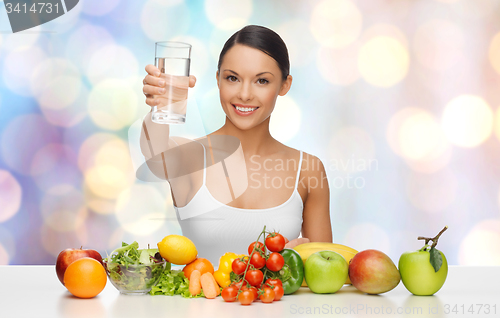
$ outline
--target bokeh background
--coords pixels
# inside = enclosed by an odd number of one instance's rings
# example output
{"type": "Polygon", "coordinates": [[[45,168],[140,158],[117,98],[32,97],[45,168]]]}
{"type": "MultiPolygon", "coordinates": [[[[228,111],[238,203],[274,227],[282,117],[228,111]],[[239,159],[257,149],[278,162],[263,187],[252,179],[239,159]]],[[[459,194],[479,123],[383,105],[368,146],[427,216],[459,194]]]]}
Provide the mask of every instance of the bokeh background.
{"type": "Polygon", "coordinates": [[[267,26],[280,34],[288,46],[294,80],[290,93],[279,99],[271,121],[272,133],[283,143],[318,156],[327,168],[331,191],[331,213],[334,241],[359,249],[375,248],[384,251],[396,262],[403,251],[420,248],[423,244],[416,236],[433,236],[446,225],[450,227],[438,243],[452,265],[500,265],[500,0],[374,0],[272,1],[250,0],[150,0],[146,1],[82,0],[71,12],[44,25],[14,35],[11,31],[4,5],[0,6],[0,264],[53,264],[60,250],[71,247],[93,248],[106,255],[123,241],[154,245],[166,235],[182,233],[174,214],[167,183],[142,183],[134,177],[134,124],[150,110],[145,104],[141,85],[145,65],[154,63],[154,41],[179,40],[193,44],[191,71],[199,80],[190,93],[189,124],[200,123],[192,134],[209,133],[224,123],[215,77],[218,55],[228,37],[247,23],[267,26]]]}

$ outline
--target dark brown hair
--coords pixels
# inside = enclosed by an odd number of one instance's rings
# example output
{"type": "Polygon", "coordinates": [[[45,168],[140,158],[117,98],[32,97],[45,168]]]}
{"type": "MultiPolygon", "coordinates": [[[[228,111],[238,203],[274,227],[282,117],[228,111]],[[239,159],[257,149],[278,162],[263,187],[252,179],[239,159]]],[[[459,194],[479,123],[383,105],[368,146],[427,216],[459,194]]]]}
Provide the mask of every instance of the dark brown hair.
{"type": "Polygon", "coordinates": [[[260,50],[273,58],[277,63],[281,71],[283,80],[285,80],[289,74],[290,65],[288,51],[284,42],[278,34],[270,29],[262,26],[254,25],[248,25],[235,33],[227,40],[220,54],[218,64],[218,71],[220,71],[221,64],[224,56],[230,48],[231,48],[236,44],[241,44],[260,50]]]}

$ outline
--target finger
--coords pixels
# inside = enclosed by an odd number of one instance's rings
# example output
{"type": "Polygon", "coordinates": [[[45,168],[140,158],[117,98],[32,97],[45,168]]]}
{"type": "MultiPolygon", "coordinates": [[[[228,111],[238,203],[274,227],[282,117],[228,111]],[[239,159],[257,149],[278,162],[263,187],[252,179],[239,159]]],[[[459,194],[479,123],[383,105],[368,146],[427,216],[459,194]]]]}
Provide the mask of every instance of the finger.
{"type": "Polygon", "coordinates": [[[145,68],[146,72],[149,74],[153,76],[159,77],[161,73],[159,69],[155,66],[151,64],[148,64],[145,68]]]}
{"type": "Polygon", "coordinates": [[[311,241],[307,238],[298,238],[290,241],[285,244],[285,248],[292,248],[299,245],[306,243],[308,243],[311,241]]]}
{"type": "Polygon", "coordinates": [[[194,75],[190,75],[189,78],[189,87],[191,88],[195,86],[196,82],[196,77],[194,75]]]}
{"type": "Polygon", "coordinates": [[[148,75],[144,78],[143,83],[144,85],[148,85],[160,87],[165,87],[166,83],[165,79],[163,79],[163,78],[150,75],[148,75]]]}
{"type": "MultiPolygon", "coordinates": [[[[159,100],[154,98],[155,97],[147,97],[146,100],[146,104],[152,107],[155,106],[157,106],[160,102],[159,100]]],[[[151,96],[150,94],[149,96],[151,96]]]]}
{"type": "Polygon", "coordinates": [[[307,238],[298,238],[296,241],[296,246],[299,245],[307,243],[310,243],[310,240],[307,238]]]}
{"type": "Polygon", "coordinates": [[[146,96],[146,94],[155,95],[160,95],[165,93],[167,89],[163,88],[149,85],[144,85],[143,88],[143,92],[146,96]]]}
{"type": "Polygon", "coordinates": [[[294,240],[291,241],[285,244],[285,248],[292,248],[298,245],[294,240]]]}
{"type": "MultiPolygon", "coordinates": [[[[172,87],[186,89],[191,85],[190,81],[192,80],[190,75],[190,77],[189,78],[182,76],[177,76],[164,73],[162,73],[160,77],[160,78],[166,82],[165,87],[172,87]]],[[[195,83],[196,79],[193,75],[193,87],[194,85],[194,81],[195,83]]]]}

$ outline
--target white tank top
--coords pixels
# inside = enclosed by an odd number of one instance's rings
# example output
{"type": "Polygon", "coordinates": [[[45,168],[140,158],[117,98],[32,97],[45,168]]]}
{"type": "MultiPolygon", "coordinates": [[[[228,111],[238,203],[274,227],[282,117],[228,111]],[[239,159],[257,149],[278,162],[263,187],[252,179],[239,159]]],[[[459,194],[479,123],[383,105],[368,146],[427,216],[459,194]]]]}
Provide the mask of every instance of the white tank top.
{"type": "Polygon", "coordinates": [[[248,254],[247,250],[249,245],[256,240],[265,225],[267,231],[277,231],[290,240],[298,238],[302,229],[303,201],[297,189],[300,173],[303,155],[300,150],[300,158],[293,193],[287,201],[277,206],[264,209],[243,209],[229,206],[222,203],[213,197],[206,185],[206,154],[204,163],[203,182],[200,188],[193,198],[183,207],[174,207],[183,235],[191,239],[198,249],[198,257],[202,257],[211,261],[216,269],[219,264],[219,259],[225,252],[233,252],[239,254],[248,254]]]}

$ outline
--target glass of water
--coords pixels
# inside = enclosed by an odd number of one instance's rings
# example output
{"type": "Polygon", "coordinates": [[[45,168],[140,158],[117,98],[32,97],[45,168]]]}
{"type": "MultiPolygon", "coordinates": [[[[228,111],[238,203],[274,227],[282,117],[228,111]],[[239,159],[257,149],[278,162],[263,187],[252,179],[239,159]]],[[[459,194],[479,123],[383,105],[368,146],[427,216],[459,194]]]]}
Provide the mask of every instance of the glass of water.
{"type": "Polygon", "coordinates": [[[186,115],[187,98],[189,85],[189,77],[190,61],[191,45],[186,43],[169,41],[156,43],[155,58],[155,65],[161,72],[160,76],[166,83],[165,90],[167,91],[162,95],[155,95],[155,99],[161,100],[158,105],[153,107],[152,112],[152,121],[161,124],[181,124],[185,123],[186,115]]]}

